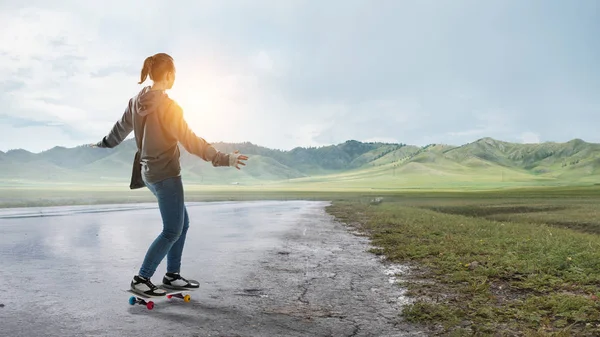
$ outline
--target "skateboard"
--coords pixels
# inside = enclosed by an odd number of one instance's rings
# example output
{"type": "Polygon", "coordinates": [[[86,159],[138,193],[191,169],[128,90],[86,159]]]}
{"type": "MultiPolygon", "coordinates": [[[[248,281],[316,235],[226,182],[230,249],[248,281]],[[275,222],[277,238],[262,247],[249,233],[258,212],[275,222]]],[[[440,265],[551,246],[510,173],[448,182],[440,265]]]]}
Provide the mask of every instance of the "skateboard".
{"type": "Polygon", "coordinates": [[[167,288],[161,285],[159,288],[165,290],[166,294],[160,297],[153,297],[141,294],[134,291],[130,289],[124,290],[134,295],[129,298],[129,304],[133,306],[133,305],[137,304],[146,306],[148,310],[152,310],[154,307],[154,300],[160,300],[164,298],[170,299],[174,297],[182,299],[186,302],[190,302],[191,298],[190,294],[183,294],[185,293],[194,291],[198,288],[188,289],[175,289],[167,288]]]}

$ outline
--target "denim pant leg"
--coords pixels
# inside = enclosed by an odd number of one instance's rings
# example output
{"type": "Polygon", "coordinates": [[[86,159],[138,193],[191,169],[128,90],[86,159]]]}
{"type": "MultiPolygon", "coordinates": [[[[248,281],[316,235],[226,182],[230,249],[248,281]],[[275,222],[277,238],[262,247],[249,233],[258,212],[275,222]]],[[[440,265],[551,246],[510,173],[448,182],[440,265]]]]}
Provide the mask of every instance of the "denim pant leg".
{"type": "Polygon", "coordinates": [[[148,278],[152,277],[158,266],[176,242],[180,239],[184,226],[185,211],[183,187],[181,177],[172,177],[154,184],[145,183],[151,192],[157,197],[159,208],[163,223],[163,230],[154,241],[149,248],[146,254],[142,265],[139,272],[140,276],[148,278]]]}
{"type": "Polygon", "coordinates": [[[175,242],[169,251],[167,255],[167,272],[172,273],[178,273],[180,272],[182,253],[183,250],[187,232],[189,227],[189,218],[187,210],[184,205],[184,219],[183,228],[181,232],[179,239],[175,242]]]}

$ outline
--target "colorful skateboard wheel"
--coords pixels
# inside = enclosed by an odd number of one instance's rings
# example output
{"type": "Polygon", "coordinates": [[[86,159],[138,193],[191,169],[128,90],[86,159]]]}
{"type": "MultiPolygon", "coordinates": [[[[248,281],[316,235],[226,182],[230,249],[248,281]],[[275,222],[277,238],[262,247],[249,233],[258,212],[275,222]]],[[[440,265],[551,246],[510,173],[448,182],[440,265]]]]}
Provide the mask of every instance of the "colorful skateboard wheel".
{"type": "Polygon", "coordinates": [[[129,304],[131,305],[135,305],[136,301],[136,298],[133,296],[129,298],[129,304]]]}
{"type": "Polygon", "coordinates": [[[147,306],[148,311],[149,310],[152,310],[154,306],[154,302],[150,301],[149,301],[146,306],[147,306]]]}

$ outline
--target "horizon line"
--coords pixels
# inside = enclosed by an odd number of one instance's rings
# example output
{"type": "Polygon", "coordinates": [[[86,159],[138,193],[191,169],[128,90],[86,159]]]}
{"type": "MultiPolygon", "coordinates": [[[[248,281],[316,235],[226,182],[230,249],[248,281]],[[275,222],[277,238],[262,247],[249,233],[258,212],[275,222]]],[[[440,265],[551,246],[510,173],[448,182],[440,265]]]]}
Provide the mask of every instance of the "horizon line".
{"type": "MultiPolygon", "coordinates": [[[[301,149],[322,148],[332,146],[338,146],[350,142],[357,142],[365,144],[401,145],[408,146],[415,146],[420,148],[424,148],[429,146],[442,145],[454,147],[460,147],[488,139],[505,143],[524,145],[536,145],[552,143],[555,144],[566,144],[575,141],[581,141],[590,144],[600,144],[586,141],[581,138],[573,138],[567,141],[561,142],[549,140],[535,143],[517,142],[512,142],[494,138],[492,137],[482,137],[472,141],[464,143],[460,145],[456,145],[445,143],[430,143],[422,146],[400,142],[395,143],[387,142],[360,141],[355,139],[349,139],[345,141],[333,144],[314,146],[297,146],[288,150],[272,148],[254,143],[250,141],[234,142],[222,141],[208,142],[211,144],[231,144],[231,145],[248,143],[260,147],[267,148],[265,149],[287,152],[297,149],[301,149]]],[[[74,149],[87,146],[88,142],[84,144],[78,145],[71,147],[57,145],[42,151],[35,152],[22,148],[17,148],[6,150],[7,151],[0,150],[0,152],[5,153],[16,151],[24,151],[33,154],[40,154],[57,148],[74,149]]],[[[134,140],[133,136],[124,140],[120,145],[134,140]]]]}

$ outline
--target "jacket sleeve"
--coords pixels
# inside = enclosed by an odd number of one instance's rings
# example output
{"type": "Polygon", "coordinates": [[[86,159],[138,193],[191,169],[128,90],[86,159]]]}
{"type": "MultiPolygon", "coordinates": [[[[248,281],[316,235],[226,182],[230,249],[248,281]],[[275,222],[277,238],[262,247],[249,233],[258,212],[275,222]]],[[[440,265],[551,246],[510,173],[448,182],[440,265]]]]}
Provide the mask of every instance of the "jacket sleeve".
{"type": "Polygon", "coordinates": [[[164,118],[165,118],[167,129],[183,146],[188,152],[197,156],[208,162],[211,162],[213,166],[229,166],[229,155],[216,150],[212,145],[202,138],[196,135],[189,127],[183,115],[183,110],[176,102],[172,101],[169,109],[166,113],[164,118]]]}
{"type": "Polygon", "coordinates": [[[111,148],[115,147],[121,143],[133,130],[133,126],[131,106],[131,99],[128,105],[120,120],[116,122],[111,130],[108,135],[104,137],[101,141],[97,143],[97,146],[103,148],[111,148]]]}

